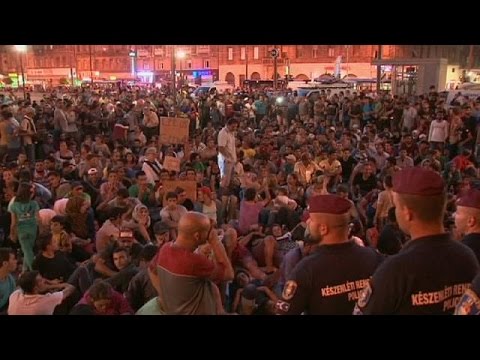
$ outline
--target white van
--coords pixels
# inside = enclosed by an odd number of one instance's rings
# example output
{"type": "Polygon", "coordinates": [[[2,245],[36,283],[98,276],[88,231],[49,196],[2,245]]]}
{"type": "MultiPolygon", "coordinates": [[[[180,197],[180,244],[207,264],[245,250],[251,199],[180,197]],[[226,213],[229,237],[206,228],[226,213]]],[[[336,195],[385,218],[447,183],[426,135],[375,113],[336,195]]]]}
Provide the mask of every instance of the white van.
{"type": "Polygon", "coordinates": [[[452,107],[452,101],[456,98],[457,94],[461,94],[462,99],[460,99],[460,104],[461,106],[465,102],[467,97],[471,100],[475,100],[480,97],[480,90],[477,90],[462,89],[458,90],[454,90],[448,91],[447,97],[445,102],[447,107],[452,107]]]}
{"type": "Polygon", "coordinates": [[[342,91],[345,95],[346,90],[352,91],[354,87],[350,84],[342,83],[333,83],[335,84],[330,84],[318,85],[314,87],[304,87],[298,88],[297,92],[297,96],[301,97],[302,96],[309,98],[313,97],[315,101],[322,92],[327,93],[328,89],[331,95],[338,94],[342,91]]]}
{"type": "Polygon", "coordinates": [[[226,82],[214,82],[213,84],[205,85],[200,86],[192,92],[191,96],[194,98],[198,97],[203,94],[207,94],[212,95],[216,93],[223,94],[226,90],[233,94],[234,88],[234,86],[226,82]]]}

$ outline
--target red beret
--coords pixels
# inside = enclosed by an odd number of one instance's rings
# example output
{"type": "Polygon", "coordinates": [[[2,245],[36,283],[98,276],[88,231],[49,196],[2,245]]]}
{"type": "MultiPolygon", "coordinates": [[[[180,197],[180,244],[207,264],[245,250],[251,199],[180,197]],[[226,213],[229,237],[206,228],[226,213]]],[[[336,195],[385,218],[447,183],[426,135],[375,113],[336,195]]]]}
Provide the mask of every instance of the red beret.
{"type": "Polygon", "coordinates": [[[336,214],[338,215],[347,213],[351,207],[351,203],[347,200],[337,195],[317,195],[312,197],[309,201],[309,213],[317,213],[336,214]]]}
{"type": "Polygon", "coordinates": [[[462,193],[460,197],[457,201],[457,206],[471,207],[472,208],[480,209],[480,191],[475,189],[469,189],[462,193]]]}
{"type": "Polygon", "coordinates": [[[393,191],[394,191],[400,194],[427,196],[441,195],[445,190],[445,184],[441,176],[435,172],[421,167],[409,167],[395,173],[393,179],[393,191]]]}

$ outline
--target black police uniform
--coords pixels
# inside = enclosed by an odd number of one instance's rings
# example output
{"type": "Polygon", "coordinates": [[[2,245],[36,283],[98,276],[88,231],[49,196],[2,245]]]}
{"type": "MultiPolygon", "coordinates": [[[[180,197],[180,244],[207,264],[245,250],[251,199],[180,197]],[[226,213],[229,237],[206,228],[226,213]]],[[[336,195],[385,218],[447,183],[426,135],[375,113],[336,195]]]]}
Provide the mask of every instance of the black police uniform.
{"type": "Polygon", "coordinates": [[[389,257],[375,272],[369,284],[364,290],[357,303],[354,314],[378,314],[386,315],[393,314],[405,315],[452,314],[458,301],[479,270],[479,264],[472,250],[460,243],[452,240],[448,234],[440,234],[419,238],[408,242],[397,255],[389,257]]]}
{"type": "Polygon", "coordinates": [[[310,255],[300,261],[294,269],[285,285],[281,300],[276,303],[276,314],[299,314],[303,313],[317,315],[350,315],[361,292],[371,276],[384,257],[373,249],[359,246],[352,241],[344,243],[320,246],[310,255]]]}
{"type": "Polygon", "coordinates": [[[471,288],[466,290],[466,291],[460,300],[457,306],[454,315],[480,315],[480,272],[475,278],[471,284],[471,288]]]}
{"type": "Polygon", "coordinates": [[[466,235],[465,235],[461,242],[465,245],[472,249],[476,256],[480,264],[480,233],[471,233],[466,235]]]}

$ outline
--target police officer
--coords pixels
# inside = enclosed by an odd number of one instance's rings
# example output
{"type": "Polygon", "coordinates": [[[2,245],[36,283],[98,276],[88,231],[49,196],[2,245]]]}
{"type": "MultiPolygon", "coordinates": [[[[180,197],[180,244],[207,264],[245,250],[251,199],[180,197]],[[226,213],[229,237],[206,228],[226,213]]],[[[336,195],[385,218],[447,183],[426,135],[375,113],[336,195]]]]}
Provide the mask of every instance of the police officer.
{"type": "Polygon", "coordinates": [[[449,234],[444,232],[443,219],[446,203],[445,185],[442,178],[433,171],[417,167],[410,167],[395,173],[393,180],[393,200],[396,210],[396,216],[400,229],[411,237],[399,253],[386,259],[376,271],[357,303],[354,314],[452,314],[458,301],[478,271],[479,264],[472,250],[460,243],[452,240],[449,234]]]}
{"type": "Polygon", "coordinates": [[[455,215],[455,225],[458,231],[464,236],[461,242],[473,250],[479,262],[480,262],[480,191],[476,189],[472,189],[463,193],[457,202],[457,207],[455,215]]]}
{"type": "Polygon", "coordinates": [[[276,314],[299,314],[303,313],[318,315],[328,314],[337,315],[344,315],[351,314],[362,289],[368,284],[368,280],[384,257],[371,248],[361,247],[348,238],[351,202],[336,195],[319,195],[311,198],[309,204],[310,219],[307,224],[307,233],[318,245],[310,255],[304,258],[297,264],[288,278],[282,294],[282,298],[276,302],[276,314]]]}

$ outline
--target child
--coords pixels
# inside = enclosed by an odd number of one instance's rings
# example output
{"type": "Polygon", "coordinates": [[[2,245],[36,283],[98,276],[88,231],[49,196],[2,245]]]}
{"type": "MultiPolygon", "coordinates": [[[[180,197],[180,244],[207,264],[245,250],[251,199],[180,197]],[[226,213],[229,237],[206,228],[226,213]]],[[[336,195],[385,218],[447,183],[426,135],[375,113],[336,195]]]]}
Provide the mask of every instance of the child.
{"type": "Polygon", "coordinates": [[[65,217],[57,215],[52,218],[50,225],[50,229],[52,234],[52,239],[59,251],[63,251],[68,258],[72,251],[72,243],[70,235],[65,231],[65,217]]]}
{"type": "Polygon", "coordinates": [[[50,230],[52,234],[52,239],[56,244],[59,250],[63,252],[69,261],[73,263],[78,265],[83,262],[89,259],[90,257],[89,253],[83,249],[81,245],[83,240],[76,238],[74,235],[70,234],[67,228],[68,225],[64,216],[57,215],[52,218],[50,226],[50,230]]]}

